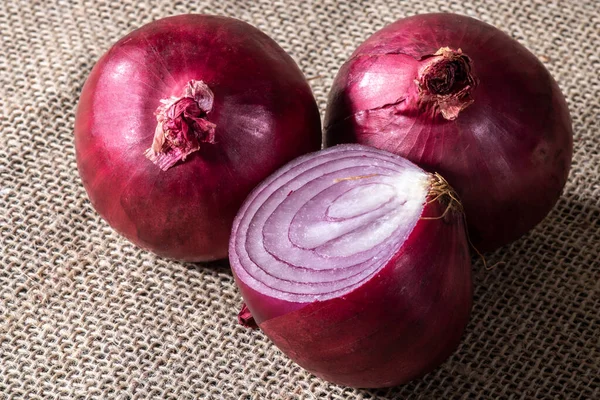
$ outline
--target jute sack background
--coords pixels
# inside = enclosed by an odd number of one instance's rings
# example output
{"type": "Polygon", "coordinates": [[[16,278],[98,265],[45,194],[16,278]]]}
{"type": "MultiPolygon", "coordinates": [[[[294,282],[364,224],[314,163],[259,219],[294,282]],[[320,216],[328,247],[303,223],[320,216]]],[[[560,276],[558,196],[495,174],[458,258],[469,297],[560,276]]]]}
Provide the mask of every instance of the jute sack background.
{"type": "Polygon", "coordinates": [[[600,5],[597,1],[461,1],[455,0],[334,2],[321,0],[285,1],[117,1],[3,1],[0,9],[0,398],[57,399],[71,398],[336,399],[600,399],[600,73],[600,5]],[[149,21],[169,15],[194,12],[236,16],[264,30],[294,57],[309,78],[322,110],[334,75],[346,57],[369,34],[400,17],[432,11],[451,11],[477,17],[508,32],[542,59],[567,95],[575,130],[575,150],[572,171],[563,196],[548,218],[526,237],[488,256],[489,265],[505,262],[486,272],[479,260],[475,264],[475,298],[471,322],[456,354],[434,372],[405,386],[378,391],[358,390],[329,385],[304,371],[279,352],[261,332],[243,329],[235,323],[241,301],[225,261],[204,266],[166,261],[133,246],[110,229],[91,208],[77,174],[73,145],[74,111],[82,85],[97,58],[121,36],[149,21]]]}

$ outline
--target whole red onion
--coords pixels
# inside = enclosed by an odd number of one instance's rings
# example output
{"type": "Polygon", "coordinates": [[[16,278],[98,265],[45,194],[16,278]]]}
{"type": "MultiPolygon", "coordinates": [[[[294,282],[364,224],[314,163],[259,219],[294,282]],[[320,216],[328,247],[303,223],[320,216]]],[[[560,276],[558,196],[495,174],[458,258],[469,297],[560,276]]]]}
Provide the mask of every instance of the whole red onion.
{"type": "Polygon", "coordinates": [[[516,41],[492,26],[468,17],[450,14],[427,14],[399,20],[376,33],[360,45],[339,71],[330,94],[325,123],[327,145],[356,142],[386,150],[405,157],[430,171],[440,172],[457,191],[464,206],[472,241],[479,250],[492,250],[516,239],[531,229],[545,217],[557,200],[566,181],[572,155],[572,127],[567,105],[555,81],[537,58],[516,41]]]}
{"type": "Polygon", "coordinates": [[[329,381],[355,387],[382,387],[400,384],[430,371],[446,359],[457,346],[469,317],[472,297],[470,262],[461,206],[451,188],[440,175],[428,173],[399,156],[361,145],[342,145],[301,157],[284,166],[257,187],[245,201],[234,222],[229,253],[231,267],[246,304],[239,317],[240,322],[250,325],[256,323],[280,349],[304,368],[329,381]]]}
{"type": "Polygon", "coordinates": [[[82,91],[75,123],[75,140],[78,169],[93,206],[112,227],[136,244],[162,256],[193,261],[216,259],[226,257],[231,224],[239,207],[252,188],[276,169],[297,156],[320,148],[321,138],[319,113],[309,85],[293,60],[271,39],[249,24],[230,18],[200,15],[182,15],[151,22],[119,40],[95,65],[82,91]]]}

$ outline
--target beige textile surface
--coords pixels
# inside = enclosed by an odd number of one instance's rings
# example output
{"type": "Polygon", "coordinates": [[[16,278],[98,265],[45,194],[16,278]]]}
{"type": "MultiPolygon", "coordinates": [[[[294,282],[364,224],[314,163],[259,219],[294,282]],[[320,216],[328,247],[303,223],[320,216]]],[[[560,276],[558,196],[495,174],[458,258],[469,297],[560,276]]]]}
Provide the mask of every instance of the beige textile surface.
{"type": "Polygon", "coordinates": [[[496,2],[445,0],[404,1],[376,0],[349,2],[314,0],[291,2],[280,0],[151,1],[136,3],[124,1],[3,0],[0,9],[0,398],[142,398],[269,399],[402,399],[600,399],[600,60],[600,3],[596,1],[505,0],[496,2]],[[325,383],[299,368],[277,350],[262,333],[241,328],[235,322],[241,301],[225,262],[206,266],[165,261],[137,248],[112,231],[90,206],[76,171],[72,133],[75,107],[81,87],[94,62],[116,39],[147,22],[173,14],[200,12],[236,16],[264,30],[294,57],[309,78],[322,111],[334,74],[351,51],[372,32],[400,17],[432,11],[453,11],[476,17],[507,31],[541,58],[553,74],[568,98],[575,130],[575,147],[572,171],[563,196],[548,218],[526,237],[488,256],[489,264],[506,262],[487,272],[479,261],[475,263],[475,298],[471,322],[459,350],[436,371],[403,387],[376,391],[349,389],[325,383]]]}

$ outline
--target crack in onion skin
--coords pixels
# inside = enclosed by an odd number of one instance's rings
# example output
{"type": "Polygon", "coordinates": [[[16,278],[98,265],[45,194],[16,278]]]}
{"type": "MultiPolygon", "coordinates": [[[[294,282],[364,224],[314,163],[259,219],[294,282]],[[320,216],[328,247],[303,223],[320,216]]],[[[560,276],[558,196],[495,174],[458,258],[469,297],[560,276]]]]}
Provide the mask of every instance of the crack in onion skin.
{"type": "Polygon", "coordinates": [[[471,266],[463,216],[440,189],[435,175],[427,173],[401,157],[362,145],[341,145],[301,157],[281,168],[257,187],[244,202],[233,225],[229,255],[233,273],[246,305],[239,317],[249,321],[248,308],[261,330],[287,355],[305,369],[328,381],[354,387],[386,387],[405,383],[430,371],[443,362],[457,347],[469,318],[472,300],[471,266]],[[373,240],[376,225],[388,223],[394,228],[388,236],[364,249],[364,241],[373,240]],[[351,223],[361,218],[359,222],[345,230],[334,225],[341,221],[351,223]],[[278,246],[270,239],[277,238],[278,246]]]}
{"type": "Polygon", "coordinates": [[[96,211],[118,232],[137,245],[164,257],[188,261],[205,261],[226,257],[231,226],[236,213],[245,198],[258,183],[287,162],[303,154],[321,149],[320,115],[309,85],[294,60],[269,37],[249,24],[231,18],[201,15],[181,15],[155,21],[132,32],[117,42],[96,64],[83,87],[75,121],[75,143],[78,169],[89,198],[96,211]],[[171,139],[178,141],[181,135],[203,132],[171,157],[149,154],[158,165],[145,157],[150,146],[161,147],[152,140],[158,128],[172,131],[171,139]],[[179,99],[188,102],[165,108],[164,99],[179,99]],[[199,81],[203,94],[191,102],[199,81]],[[179,106],[187,116],[181,118],[179,106]],[[186,87],[192,83],[188,97],[186,87]]]}
{"type": "Polygon", "coordinates": [[[476,248],[482,251],[489,251],[516,240],[537,225],[550,211],[560,196],[567,179],[572,156],[572,126],[567,104],[557,84],[540,61],[519,43],[493,26],[468,17],[451,14],[428,14],[401,19],[377,32],[359,46],[337,74],[330,92],[324,125],[326,147],[342,143],[359,143],[389,151],[407,158],[427,170],[441,173],[458,192],[464,206],[471,240],[476,248]],[[467,65],[448,59],[447,68],[438,70],[432,86],[423,81],[425,68],[431,61],[444,56],[444,51],[466,57],[467,65]],[[422,89],[428,86],[449,96],[444,103],[423,101],[422,89]],[[468,93],[460,92],[461,88],[468,87],[468,93]]]}

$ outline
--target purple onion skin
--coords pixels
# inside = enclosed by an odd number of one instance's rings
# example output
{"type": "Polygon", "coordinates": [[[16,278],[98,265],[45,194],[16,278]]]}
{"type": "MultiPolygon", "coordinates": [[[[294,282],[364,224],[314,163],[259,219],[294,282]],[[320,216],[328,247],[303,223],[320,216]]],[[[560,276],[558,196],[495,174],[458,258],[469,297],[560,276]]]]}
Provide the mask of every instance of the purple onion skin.
{"type": "Polygon", "coordinates": [[[230,18],[200,15],[181,15],[152,22],[122,38],[95,65],[82,91],[75,122],[75,142],[78,168],[86,190],[95,209],[117,231],[134,243],[161,256],[188,261],[203,261],[226,257],[228,240],[233,219],[239,207],[252,188],[276,169],[297,156],[320,148],[321,140],[319,111],[307,81],[293,60],[270,38],[249,24],[230,18]],[[189,80],[201,80],[214,92],[214,107],[204,118],[216,126],[213,143],[201,143],[200,148],[164,172],[143,154],[152,145],[157,123],[155,112],[163,99],[180,95],[189,80]]]}
{"type": "MultiPolygon", "coordinates": [[[[438,366],[456,350],[469,319],[472,302],[471,264],[463,214],[451,212],[441,219],[446,207],[437,200],[424,205],[421,216],[403,244],[394,251],[393,255],[377,273],[351,292],[328,300],[303,303],[290,302],[269,296],[249,287],[235,272],[242,267],[235,251],[236,231],[243,216],[238,215],[234,224],[230,250],[230,259],[235,279],[247,306],[259,327],[285,354],[305,369],[327,381],[346,386],[366,388],[378,388],[399,385],[426,374],[438,366]]],[[[256,237],[247,237],[248,241],[262,240],[256,237]]]]}
{"type": "MultiPolygon", "coordinates": [[[[491,251],[515,240],[530,230],[546,216],[559,198],[568,176],[572,155],[572,126],[567,104],[555,81],[539,60],[519,43],[491,25],[468,17],[451,14],[427,14],[402,19],[377,32],[360,45],[339,71],[331,90],[325,120],[325,135],[326,147],[342,143],[360,143],[389,151],[407,158],[427,170],[441,173],[457,191],[465,209],[470,237],[475,247],[482,251],[491,251]],[[470,59],[471,75],[474,81],[467,99],[462,98],[461,110],[448,118],[443,117],[440,107],[422,100],[417,83],[420,71],[438,50],[445,47],[455,51],[459,49],[470,59]]],[[[455,71],[446,70],[442,83],[447,89],[462,79],[455,71]]]]}

